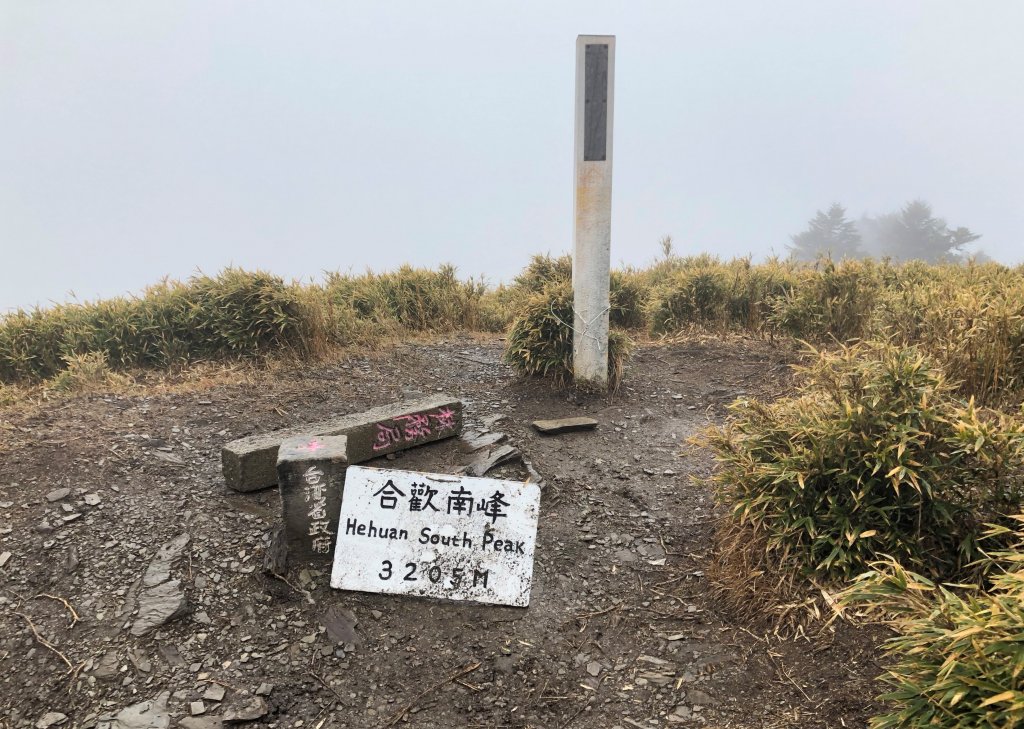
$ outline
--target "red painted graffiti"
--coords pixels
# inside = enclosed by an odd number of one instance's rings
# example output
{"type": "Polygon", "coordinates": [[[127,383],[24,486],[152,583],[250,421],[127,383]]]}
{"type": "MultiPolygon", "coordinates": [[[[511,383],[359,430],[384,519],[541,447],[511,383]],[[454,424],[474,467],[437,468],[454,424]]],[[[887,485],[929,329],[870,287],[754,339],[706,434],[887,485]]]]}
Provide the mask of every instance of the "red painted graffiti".
{"type": "Polygon", "coordinates": [[[440,431],[453,430],[456,426],[455,412],[451,408],[443,407],[432,413],[421,413],[398,416],[390,422],[376,423],[377,431],[372,447],[373,451],[381,451],[403,443],[410,443],[425,437],[432,435],[432,427],[440,431]]]}
{"type": "Polygon", "coordinates": [[[424,414],[413,414],[396,417],[395,420],[403,423],[403,431],[406,443],[422,437],[431,435],[429,415],[424,414]]]}
{"type": "Polygon", "coordinates": [[[401,442],[401,434],[399,428],[382,423],[377,423],[378,430],[372,448],[375,451],[383,450],[401,442]]]}
{"type": "Polygon", "coordinates": [[[456,425],[454,412],[451,408],[443,407],[435,413],[430,414],[430,418],[434,420],[438,428],[442,430],[454,429],[456,425]]]}

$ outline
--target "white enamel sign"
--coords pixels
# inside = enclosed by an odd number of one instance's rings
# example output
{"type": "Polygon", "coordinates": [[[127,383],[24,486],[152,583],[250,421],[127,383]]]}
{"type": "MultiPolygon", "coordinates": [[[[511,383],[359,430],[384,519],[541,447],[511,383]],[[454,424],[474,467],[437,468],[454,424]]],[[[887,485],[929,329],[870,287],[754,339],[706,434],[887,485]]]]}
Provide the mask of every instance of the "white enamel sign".
{"type": "Polygon", "coordinates": [[[416,595],[526,607],[529,602],[541,488],[536,484],[492,479],[351,466],[346,472],[331,582],[333,588],[379,593],[416,595]]]}

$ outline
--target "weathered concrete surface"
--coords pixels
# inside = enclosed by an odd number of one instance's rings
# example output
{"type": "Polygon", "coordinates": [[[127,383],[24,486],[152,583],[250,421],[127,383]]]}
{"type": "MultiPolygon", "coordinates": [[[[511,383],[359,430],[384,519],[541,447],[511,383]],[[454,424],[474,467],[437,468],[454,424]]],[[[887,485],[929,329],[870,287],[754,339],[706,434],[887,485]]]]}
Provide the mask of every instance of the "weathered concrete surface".
{"type": "Polygon", "coordinates": [[[574,241],[572,278],[574,295],[573,349],[574,377],[577,384],[606,390],[608,383],[609,278],[610,261],[614,98],[615,36],[580,36],[577,40],[575,131],[574,241]]]}
{"type": "Polygon", "coordinates": [[[289,558],[330,563],[336,537],[347,463],[347,436],[321,436],[290,439],[281,444],[278,455],[277,470],[283,512],[284,536],[289,558]]]}
{"type": "Polygon", "coordinates": [[[598,421],[592,418],[586,417],[571,417],[567,418],[534,421],[532,425],[539,432],[546,435],[554,435],[562,433],[569,432],[594,429],[598,425],[598,421]]]}
{"type": "Polygon", "coordinates": [[[240,439],[227,444],[222,450],[222,469],[227,485],[237,491],[252,491],[270,487],[277,483],[277,457],[280,443],[291,438],[342,435],[348,438],[348,463],[359,463],[386,454],[460,434],[463,426],[463,407],[461,401],[444,395],[431,398],[395,403],[331,419],[240,439]]]}

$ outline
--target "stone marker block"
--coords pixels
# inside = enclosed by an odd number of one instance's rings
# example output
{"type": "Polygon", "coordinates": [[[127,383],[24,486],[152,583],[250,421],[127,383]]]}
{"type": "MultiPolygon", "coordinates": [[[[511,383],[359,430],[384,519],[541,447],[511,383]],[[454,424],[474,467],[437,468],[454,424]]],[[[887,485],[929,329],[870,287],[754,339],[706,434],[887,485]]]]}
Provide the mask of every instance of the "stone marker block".
{"type": "Polygon", "coordinates": [[[317,561],[330,562],[336,537],[346,469],[348,465],[346,436],[323,436],[290,439],[281,444],[278,453],[277,469],[283,513],[284,533],[288,556],[304,561],[317,561]]]}
{"type": "Polygon", "coordinates": [[[584,417],[572,417],[559,419],[534,421],[532,425],[539,432],[548,435],[553,435],[568,432],[593,429],[598,425],[598,421],[592,418],[584,417]]]}
{"type": "Polygon", "coordinates": [[[459,435],[463,426],[463,409],[461,401],[441,395],[435,397],[390,404],[365,411],[264,434],[251,436],[231,442],[222,449],[222,469],[227,485],[237,491],[254,491],[277,484],[276,465],[279,445],[287,439],[343,435],[347,437],[349,463],[357,463],[415,446],[459,435]]]}

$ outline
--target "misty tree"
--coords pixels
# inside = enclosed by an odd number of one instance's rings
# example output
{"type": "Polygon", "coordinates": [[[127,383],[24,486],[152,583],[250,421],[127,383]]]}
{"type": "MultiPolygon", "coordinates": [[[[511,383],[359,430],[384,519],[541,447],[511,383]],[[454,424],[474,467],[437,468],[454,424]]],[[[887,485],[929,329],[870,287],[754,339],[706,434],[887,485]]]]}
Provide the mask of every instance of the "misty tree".
{"type": "Polygon", "coordinates": [[[962,260],[966,258],[965,246],[981,237],[965,227],[950,228],[944,219],[935,217],[929,204],[921,199],[908,202],[900,212],[873,217],[866,217],[861,220],[860,227],[864,238],[872,252],[899,260],[917,259],[932,263],[946,260],[962,260]]]}
{"type": "Polygon", "coordinates": [[[861,236],[855,223],[847,219],[845,210],[839,203],[833,203],[827,212],[817,211],[815,217],[810,220],[806,230],[791,237],[792,242],[789,247],[792,256],[797,260],[810,261],[826,255],[836,260],[844,258],[855,258],[864,255],[860,246],[861,236]]]}

